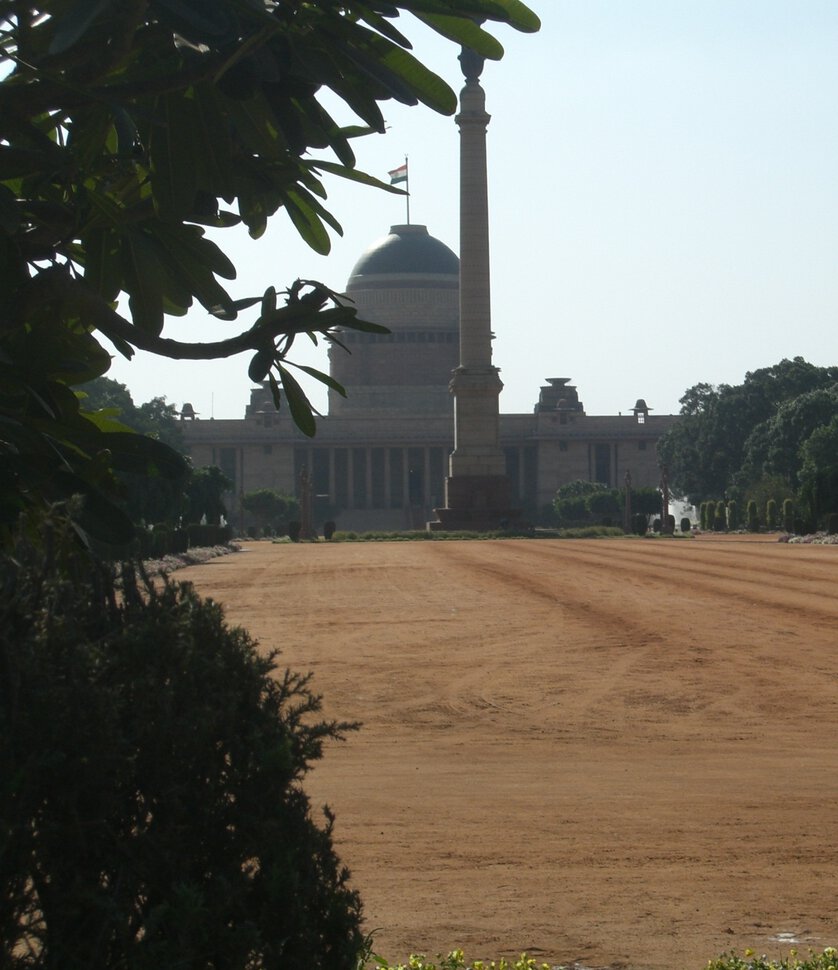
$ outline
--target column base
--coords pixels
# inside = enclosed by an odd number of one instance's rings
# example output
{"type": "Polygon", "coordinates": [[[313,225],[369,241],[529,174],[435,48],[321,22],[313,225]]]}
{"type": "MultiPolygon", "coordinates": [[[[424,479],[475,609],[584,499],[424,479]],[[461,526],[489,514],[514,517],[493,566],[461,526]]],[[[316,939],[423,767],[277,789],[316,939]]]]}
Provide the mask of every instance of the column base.
{"type": "Polygon", "coordinates": [[[463,475],[446,478],[446,507],[433,509],[438,519],[427,524],[428,531],[495,531],[520,526],[521,510],[512,508],[512,496],[511,483],[505,475],[463,475]]]}

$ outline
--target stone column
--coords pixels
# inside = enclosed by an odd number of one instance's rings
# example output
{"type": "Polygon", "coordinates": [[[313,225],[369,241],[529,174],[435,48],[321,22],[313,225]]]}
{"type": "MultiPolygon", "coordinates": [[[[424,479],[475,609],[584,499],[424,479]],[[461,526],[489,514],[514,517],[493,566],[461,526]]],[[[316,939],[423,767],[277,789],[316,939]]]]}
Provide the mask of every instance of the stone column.
{"type": "Polygon", "coordinates": [[[517,516],[510,508],[511,486],[505,474],[505,459],[499,443],[499,394],[503,387],[497,368],[492,365],[486,131],[490,118],[485,109],[485,95],[479,80],[484,60],[472,51],[464,49],[460,59],[466,82],[460,94],[460,110],[455,119],[460,131],[460,362],[449,385],[454,398],[454,449],[449,459],[449,476],[446,481],[445,507],[435,510],[440,521],[429,524],[431,528],[492,530],[517,516]]]}

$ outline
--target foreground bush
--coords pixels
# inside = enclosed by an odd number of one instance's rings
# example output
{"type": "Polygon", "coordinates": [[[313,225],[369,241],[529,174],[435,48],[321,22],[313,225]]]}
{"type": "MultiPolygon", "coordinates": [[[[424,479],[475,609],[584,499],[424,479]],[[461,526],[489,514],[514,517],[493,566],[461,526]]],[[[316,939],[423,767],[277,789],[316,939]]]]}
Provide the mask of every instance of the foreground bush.
{"type": "Polygon", "coordinates": [[[769,959],[764,955],[756,956],[752,950],[745,950],[742,958],[732,952],[707,963],[707,970],[835,970],[838,965],[838,951],[833,947],[828,947],[819,953],[810,949],[806,958],[799,958],[797,950],[791,949],[789,956],[775,960],[769,959]]]}
{"type": "Polygon", "coordinates": [[[300,782],[328,738],[337,738],[348,725],[318,721],[319,698],[311,693],[307,678],[288,672],[276,676],[275,656],[261,657],[246,632],[226,626],[219,605],[199,598],[190,587],[167,582],[157,589],[126,572],[122,590],[115,592],[113,576],[59,533],[47,537],[48,555],[22,545],[0,561],[0,964],[16,970],[156,970],[179,967],[248,970],[295,967],[353,970],[363,942],[359,929],[360,902],[332,848],[332,817],[317,825],[300,782]]]}
{"type": "MultiPolygon", "coordinates": [[[[753,950],[746,950],[742,958],[732,952],[708,962],[705,970],[836,970],[838,966],[838,950],[828,947],[819,953],[810,950],[806,959],[799,958],[796,950],[791,950],[790,956],[771,961],[765,956],[755,956],[753,950]]],[[[411,955],[406,963],[391,964],[381,957],[374,956],[374,965],[382,970],[550,970],[550,963],[540,963],[523,953],[514,962],[503,959],[488,961],[481,960],[467,961],[462,950],[455,950],[444,956],[438,956],[434,962],[421,955],[411,955]]]]}
{"type": "Polygon", "coordinates": [[[467,961],[462,950],[454,950],[445,956],[439,955],[435,961],[429,960],[423,955],[411,955],[406,963],[391,964],[386,960],[378,956],[374,957],[375,965],[383,970],[550,970],[550,965],[546,963],[539,964],[524,952],[515,961],[508,961],[504,958],[488,961],[479,960],[467,961]]]}

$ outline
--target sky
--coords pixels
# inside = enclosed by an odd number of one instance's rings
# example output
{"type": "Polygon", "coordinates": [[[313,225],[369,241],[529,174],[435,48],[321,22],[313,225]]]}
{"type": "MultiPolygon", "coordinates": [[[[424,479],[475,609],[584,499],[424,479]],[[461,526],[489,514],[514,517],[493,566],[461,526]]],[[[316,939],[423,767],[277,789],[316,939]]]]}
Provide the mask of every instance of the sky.
{"type": "MultiPolygon", "coordinates": [[[[827,0],[534,0],[529,4],[543,20],[538,35],[489,25],[507,50],[501,62],[487,62],[482,77],[489,114],[488,145],[493,358],[504,383],[501,412],[531,412],[546,377],[571,377],[588,414],[625,413],[642,396],[656,414],[678,413],[680,396],[697,382],[740,384],[747,372],[799,355],[819,366],[838,364],[838,131],[835,102],[838,85],[838,3],[827,0]]],[[[217,237],[240,270],[228,289],[235,298],[261,294],[269,284],[281,291],[297,278],[317,279],[341,291],[361,253],[406,218],[403,198],[327,176],[328,205],[345,229],[325,258],[307,249],[281,209],[260,241],[229,230],[217,237]]],[[[410,169],[410,218],[458,252],[458,131],[452,118],[387,101],[383,108],[389,130],[354,142],[359,168],[383,179],[408,156],[410,169]]],[[[249,400],[248,355],[217,362],[170,362],[139,353],[130,363],[116,357],[108,376],[127,385],[138,404],[160,395],[179,407],[188,400],[203,418],[239,418],[249,400]]],[[[455,48],[406,15],[399,26],[412,38],[416,55],[459,91],[462,80],[455,48]]],[[[164,335],[183,340],[217,340],[253,323],[247,316],[222,325],[198,307],[183,318],[170,318],[164,335]]],[[[326,348],[299,345],[298,361],[327,370],[326,348]]],[[[306,380],[314,406],[326,411],[326,391],[306,380]]]]}

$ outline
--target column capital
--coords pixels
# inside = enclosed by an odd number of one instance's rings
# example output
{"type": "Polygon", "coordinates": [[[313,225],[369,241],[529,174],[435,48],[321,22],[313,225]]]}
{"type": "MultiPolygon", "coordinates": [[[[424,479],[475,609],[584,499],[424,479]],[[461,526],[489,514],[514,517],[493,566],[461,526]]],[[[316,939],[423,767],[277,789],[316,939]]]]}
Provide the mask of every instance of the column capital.
{"type": "Polygon", "coordinates": [[[491,118],[485,109],[485,92],[478,80],[467,80],[460,93],[460,109],[454,120],[459,127],[465,124],[487,126],[491,118]]]}

